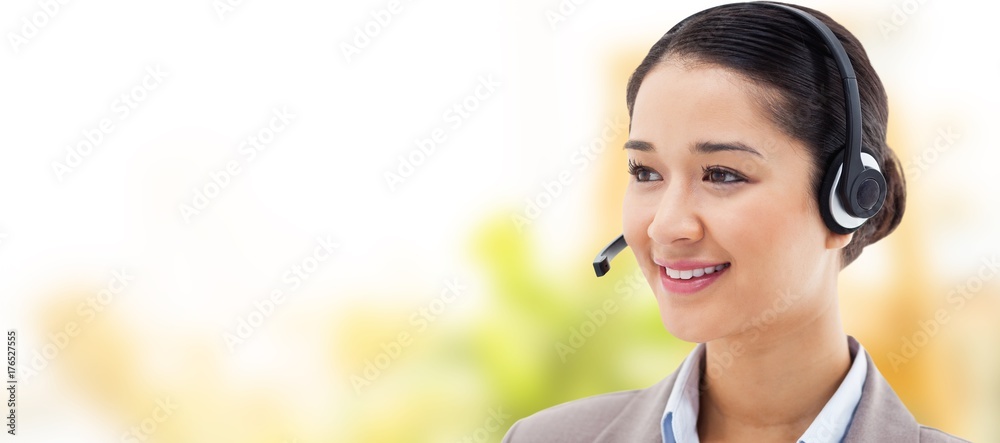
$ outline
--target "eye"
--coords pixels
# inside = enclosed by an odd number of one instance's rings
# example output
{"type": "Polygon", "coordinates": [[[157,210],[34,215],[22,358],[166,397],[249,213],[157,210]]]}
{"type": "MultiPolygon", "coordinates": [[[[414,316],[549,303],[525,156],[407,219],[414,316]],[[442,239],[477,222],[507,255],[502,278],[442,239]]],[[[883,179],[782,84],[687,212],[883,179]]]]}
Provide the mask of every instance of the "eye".
{"type": "Polygon", "coordinates": [[[643,165],[642,163],[634,161],[633,159],[628,159],[628,173],[635,177],[636,181],[643,182],[652,181],[661,179],[660,175],[643,165]]]}
{"type": "Polygon", "coordinates": [[[703,174],[704,172],[703,180],[718,184],[731,184],[747,181],[743,176],[727,168],[716,165],[713,166],[703,167],[703,174]]]}

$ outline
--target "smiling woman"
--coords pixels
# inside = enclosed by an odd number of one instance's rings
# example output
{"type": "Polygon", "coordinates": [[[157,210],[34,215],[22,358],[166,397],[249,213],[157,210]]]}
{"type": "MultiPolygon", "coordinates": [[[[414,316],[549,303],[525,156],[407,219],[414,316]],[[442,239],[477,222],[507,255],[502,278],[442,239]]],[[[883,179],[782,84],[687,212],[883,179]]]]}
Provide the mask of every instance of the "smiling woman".
{"type": "Polygon", "coordinates": [[[837,277],[866,247],[894,231],[905,209],[905,183],[896,156],[886,144],[887,97],[858,40],[835,21],[814,10],[764,2],[723,5],[697,13],[672,28],[653,47],[628,81],[627,103],[631,119],[627,143],[629,182],[623,202],[623,241],[609,244],[610,255],[629,245],[657,301],[663,325],[675,337],[699,344],[675,372],[648,389],[600,395],[559,405],[518,421],[506,434],[506,442],[871,442],[954,442],[963,440],[917,423],[876,368],[863,347],[842,328],[837,295],[837,277]]]}

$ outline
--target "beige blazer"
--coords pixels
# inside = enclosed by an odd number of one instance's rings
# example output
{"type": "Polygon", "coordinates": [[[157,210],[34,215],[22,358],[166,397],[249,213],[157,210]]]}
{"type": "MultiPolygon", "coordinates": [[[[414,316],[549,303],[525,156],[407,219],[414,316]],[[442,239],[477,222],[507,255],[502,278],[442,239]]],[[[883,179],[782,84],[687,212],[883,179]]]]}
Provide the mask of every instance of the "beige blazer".
{"type": "MultiPolygon", "coordinates": [[[[580,443],[584,442],[623,443],[662,443],[661,418],[677,375],[677,371],[650,388],[604,394],[572,401],[543,410],[515,422],[504,437],[503,443],[580,443]]],[[[936,429],[918,424],[880,373],[866,352],[867,374],[859,404],[843,442],[848,443],[969,442],[936,429]]]]}

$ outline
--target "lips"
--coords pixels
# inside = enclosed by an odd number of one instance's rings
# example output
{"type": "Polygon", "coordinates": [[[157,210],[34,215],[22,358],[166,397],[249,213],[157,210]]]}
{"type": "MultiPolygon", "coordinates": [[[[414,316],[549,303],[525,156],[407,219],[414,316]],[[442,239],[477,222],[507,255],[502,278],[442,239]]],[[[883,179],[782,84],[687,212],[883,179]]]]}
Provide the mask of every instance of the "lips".
{"type": "Polygon", "coordinates": [[[662,287],[667,293],[684,294],[693,294],[702,290],[718,280],[721,276],[726,274],[731,266],[730,262],[719,263],[699,262],[690,261],[686,262],[669,262],[659,266],[659,271],[662,287]]]}
{"type": "Polygon", "coordinates": [[[692,269],[676,269],[669,267],[664,267],[666,273],[670,278],[684,280],[701,277],[704,275],[709,275],[722,270],[730,266],[729,262],[713,266],[699,267],[692,269]]]}

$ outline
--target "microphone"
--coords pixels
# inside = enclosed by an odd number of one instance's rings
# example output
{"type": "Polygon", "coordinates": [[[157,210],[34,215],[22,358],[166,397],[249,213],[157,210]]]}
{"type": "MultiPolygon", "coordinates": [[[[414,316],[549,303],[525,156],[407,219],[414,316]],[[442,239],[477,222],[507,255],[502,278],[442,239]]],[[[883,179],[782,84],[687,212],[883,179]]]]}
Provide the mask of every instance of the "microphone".
{"type": "Polygon", "coordinates": [[[597,277],[604,276],[610,269],[610,261],[626,247],[628,246],[625,239],[624,234],[622,234],[603,248],[593,261],[593,264],[597,277]]]}

